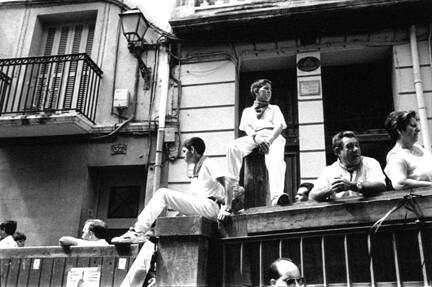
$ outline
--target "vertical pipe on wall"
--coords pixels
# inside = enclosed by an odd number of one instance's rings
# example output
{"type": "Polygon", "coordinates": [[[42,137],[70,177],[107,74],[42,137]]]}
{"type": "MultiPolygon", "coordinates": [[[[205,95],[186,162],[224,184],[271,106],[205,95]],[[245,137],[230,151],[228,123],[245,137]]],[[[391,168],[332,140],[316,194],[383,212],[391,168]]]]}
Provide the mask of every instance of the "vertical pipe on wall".
{"type": "Polygon", "coordinates": [[[168,94],[169,74],[169,66],[167,46],[163,45],[159,45],[159,65],[158,70],[160,90],[160,100],[158,118],[158,128],[156,144],[155,159],[154,173],[153,190],[153,194],[158,190],[160,186],[162,166],[163,156],[163,148],[165,128],[166,109],[167,103],[168,94]]]}
{"type": "Polygon", "coordinates": [[[415,25],[411,25],[410,30],[410,47],[412,59],[413,66],[414,82],[416,94],[417,102],[417,108],[419,116],[420,121],[424,147],[428,152],[431,152],[431,147],[429,130],[427,118],[427,113],[424,99],[423,90],[423,84],[422,84],[420,68],[418,50],[416,34],[416,29],[415,25]]]}

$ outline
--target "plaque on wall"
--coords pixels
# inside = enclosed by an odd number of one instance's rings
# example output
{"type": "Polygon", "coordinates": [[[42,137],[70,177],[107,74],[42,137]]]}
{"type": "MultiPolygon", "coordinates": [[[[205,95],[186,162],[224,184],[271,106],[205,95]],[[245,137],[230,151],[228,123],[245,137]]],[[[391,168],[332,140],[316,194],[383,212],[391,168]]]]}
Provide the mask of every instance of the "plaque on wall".
{"type": "Polygon", "coordinates": [[[304,80],[306,81],[301,81],[299,82],[299,86],[300,96],[314,96],[319,95],[321,94],[320,87],[320,80],[304,80]]]}
{"type": "Polygon", "coordinates": [[[319,68],[320,66],[320,61],[319,59],[315,57],[309,56],[310,57],[305,57],[300,59],[297,64],[297,68],[302,71],[305,72],[310,72],[315,70],[319,68]]]}

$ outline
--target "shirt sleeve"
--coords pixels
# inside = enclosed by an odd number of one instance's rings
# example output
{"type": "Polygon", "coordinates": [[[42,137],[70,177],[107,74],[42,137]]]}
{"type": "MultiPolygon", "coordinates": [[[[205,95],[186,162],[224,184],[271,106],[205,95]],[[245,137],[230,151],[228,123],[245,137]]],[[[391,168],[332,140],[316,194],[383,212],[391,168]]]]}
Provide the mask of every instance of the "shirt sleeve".
{"type": "Polygon", "coordinates": [[[372,158],[369,158],[368,165],[367,181],[374,182],[380,182],[384,184],[385,184],[385,176],[380,165],[378,161],[372,158]]]}
{"type": "Polygon", "coordinates": [[[387,164],[385,168],[385,171],[387,175],[393,184],[398,182],[403,179],[407,177],[406,165],[402,157],[396,153],[393,152],[387,156],[387,164]]]}
{"type": "Polygon", "coordinates": [[[242,113],[241,119],[239,127],[240,130],[245,131],[247,125],[251,123],[250,116],[250,106],[249,108],[245,108],[242,113]]]}
{"type": "Polygon", "coordinates": [[[315,190],[319,190],[323,188],[328,187],[330,184],[329,175],[330,171],[330,167],[325,167],[320,174],[317,180],[315,181],[313,189],[315,190]]]}
{"type": "Polygon", "coordinates": [[[273,118],[273,122],[274,126],[279,126],[277,125],[282,124],[283,129],[286,129],[287,126],[283,115],[280,109],[277,105],[272,105],[272,107],[274,111],[273,118]]]}

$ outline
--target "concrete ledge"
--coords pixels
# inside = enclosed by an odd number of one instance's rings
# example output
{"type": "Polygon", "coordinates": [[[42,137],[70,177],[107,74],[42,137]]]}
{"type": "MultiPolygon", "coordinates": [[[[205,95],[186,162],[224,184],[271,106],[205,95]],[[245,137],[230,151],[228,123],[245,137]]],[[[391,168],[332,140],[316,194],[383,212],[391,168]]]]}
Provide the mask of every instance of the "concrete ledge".
{"type": "MultiPolygon", "coordinates": [[[[410,191],[390,191],[374,197],[364,198],[359,197],[336,201],[319,203],[311,201],[302,203],[297,203],[282,207],[263,207],[251,208],[239,215],[234,216],[232,222],[232,226],[225,226],[223,238],[243,237],[255,234],[282,232],[295,232],[309,230],[322,230],[334,228],[361,226],[372,226],[374,222],[381,218],[401,200],[410,191]]],[[[419,196],[416,200],[423,214],[425,220],[432,220],[432,189],[417,189],[412,192],[419,196]]],[[[412,212],[402,207],[387,218],[386,223],[414,222],[418,217],[412,212]]]]}
{"type": "Polygon", "coordinates": [[[208,238],[213,237],[217,234],[217,222],[208,219],[200,216],[182,216],[178,217],[164,217],[158,218],[155,229],[156,235],[161,237],[184,236],[203,236],[208,238]]]}

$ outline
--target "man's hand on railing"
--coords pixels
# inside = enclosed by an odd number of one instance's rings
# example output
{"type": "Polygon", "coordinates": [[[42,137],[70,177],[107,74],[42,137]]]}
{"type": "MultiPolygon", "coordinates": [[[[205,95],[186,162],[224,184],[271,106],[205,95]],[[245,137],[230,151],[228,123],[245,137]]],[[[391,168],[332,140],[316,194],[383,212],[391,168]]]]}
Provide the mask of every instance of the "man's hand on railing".
{"type": "Polygon", "coordinates": [[[219,222],[223,222],[222,223],[226,222],[230,219],[232,212],[231,208],[229,208],[225,206],[223,206],[220,210],[217,218],[219,222]]]}

